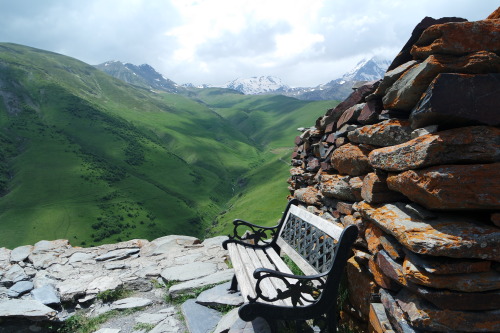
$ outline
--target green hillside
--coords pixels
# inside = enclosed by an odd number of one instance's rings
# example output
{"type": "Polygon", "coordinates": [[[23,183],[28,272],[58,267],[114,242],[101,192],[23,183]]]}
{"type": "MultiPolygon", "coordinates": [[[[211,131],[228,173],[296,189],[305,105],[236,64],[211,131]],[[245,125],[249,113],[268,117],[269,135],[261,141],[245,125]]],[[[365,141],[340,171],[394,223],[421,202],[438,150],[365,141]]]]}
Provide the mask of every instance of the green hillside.
{"type": "Polygon", "coordinates": [[[276,202],[285,200],[289,152],[284,147],[290,146],[296,133],[295,127],[313,123],[333,102],[311,103],[273,96],[246,96],[225,91],[210,95],[201,90],[189,96],[150,91],[133,86],[111,77],[80,61],[53,53],[14,44],[0,43],[0,227],[0,246],[13,247],[46,239],[68,238],[73,245],[86,246],[135,238],[154,238],[168,234],[185,234],[203,237],[207,231],[211,233],[222,231],[232,213],[246,213],[240,207],[257,206],[252,216],[274,216],[283,209],[272,204],[270,197],[276,202]],[[272,186],[263,194],[258,194],[267,186],[272,186]]]}

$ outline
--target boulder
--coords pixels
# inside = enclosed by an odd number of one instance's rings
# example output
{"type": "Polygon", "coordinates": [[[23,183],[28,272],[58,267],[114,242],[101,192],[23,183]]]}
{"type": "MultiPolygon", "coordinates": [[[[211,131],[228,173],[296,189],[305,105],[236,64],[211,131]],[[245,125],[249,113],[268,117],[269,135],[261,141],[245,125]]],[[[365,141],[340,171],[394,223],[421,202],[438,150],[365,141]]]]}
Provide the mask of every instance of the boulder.
{"type": "Polygon", "coordinates": [[[465,163],[488,163],[500,160],[500,129],[494,127],[480,126],[472,126],[470,127],[458,128],[421,136],[396,146],[386,147],[372,150],[369,155],[369,162],[372,167],[388,171],[401,171],[422,168],[429,166],[444,164],[465,163]]]}
{"type": "Polygon", "coordinates": [[[422,21],[417,24],[412,32],[411,36],[398,54],[390,65],[387,71],[393,70],[405,63],[414,59],[410,53],[411,49],[414,44],[420,37],[424,30],[433,25],[437,24],[441,24],[449,22],[466,22],[467,20],[462,18],[454,17],[444,17],[439,19],[435,19],[430,17],[425,17],[422,21]]]}
{"type": "Polygon", "coordinates": [[[454,274],[439,275],[429,273],[413,264],[410,260],[405,259],[403,266],[403,272],[406,280],[424,286],[439,289],[445,289],[463,292],[479,292],[496,290],[500,289],[500,273],[491,271],[478,273],[454,274]]]}
{"type": "Polygon", "coordinates": [[[364,177],[363,181],[363,185],[361,189],[361,195],[363,200],[369,203],[379,203],[397,201],[403,200],[404,196],[400,193],[395,191],[390,190],[387,186],[386,180],[387,176],[380,174],[374,173],[370,173],[364,177]]]}
{"type": "Polygon", "coordinates": [[[331,160],[332,166],[342,174],[347,174],[352,176],[356,176],[363,175],[369,173],[372,169],[368,160],[368,154],[371,152],[366,148],[349,143],[338,148],[332,153],[331,160]]]}
{"type": "Polygon", "coordinates": [[[348,138],[351,142],[360,143],[382,147],[391,146],[401,144],[411,139],[411,134],[412,130],[409,121],[396,119],[383,121],[376,124],[360,127],[348,133],[348,138]]]}
{"type": "Polygon", "coordinates": [[[383,98],[384,108],[404,111],[408,113],[414,108],[419,100],[430,84],[438,74],[443,73],[484,74],[489,73],[496,73],[500,71],[500,57],[494,53],[485,51],[481,51],[460,57],[445,55],[431,55],[421,63],[412,67],[401,76],[386,92],[383,98]]]}
{"type": "Polygon", "coordinates": [[[398,304],[405,313],[411,325],[420,330],[447,332],[453,331],[466,332],[493,332],[500,331],[500,310],[486,311],[455,311],[451,310],[443,311],[432,304],[404,289],[402,289],[396,296],[396,300],[398,304]]]}
{"type": "Polygon", "coordinates": [[[485,74],[481,75],[453,74],[444,73],[438,75],[429,86],[420,101],[410,114],[411,127],[414,128],[424,127],[430,125],[459,126],[464,126],[472,124],[482,124],[496,126],[500,125],[500,114],[497,108],[500,103],[500,74],[485,74]]]}
{"type": "Polygon", "coordinates": [[[468,217],[442,214],[439,218],[432,220],[423,220],[404,211],[404,204],[399,203],[379,205],[369,204],[365,202],[361,202],[354,205],[364,218],[372,222],[385,232],[393,236],[406,248],[415,253],[456,258],[475,258],[500,261],[500,229],[475,221],[468,217]]]}
{"type": "Polygon", "coordinates": [[[390,175],[387,179],[388,188],[402,193],[411,200],[427,208],[436,210],[479,209],[500,209],[500,186],[498,185],[500,181],[500,163],[493,163],[491,164],[457,165],[449,165],[437,166],[419,170],[409,170],[399,174],[390,175]]]}
{"type": "Polygon", "coordinates": [[[482,20],[471,22],[457,22],[433,25],[425,30],[420,37],[412,47],[411,53],[415,59],[424,59],[433,54],[438,54],[461,55],[484,50],[497,53],[500,53],[500,21],[494,20],[482,20]]]}

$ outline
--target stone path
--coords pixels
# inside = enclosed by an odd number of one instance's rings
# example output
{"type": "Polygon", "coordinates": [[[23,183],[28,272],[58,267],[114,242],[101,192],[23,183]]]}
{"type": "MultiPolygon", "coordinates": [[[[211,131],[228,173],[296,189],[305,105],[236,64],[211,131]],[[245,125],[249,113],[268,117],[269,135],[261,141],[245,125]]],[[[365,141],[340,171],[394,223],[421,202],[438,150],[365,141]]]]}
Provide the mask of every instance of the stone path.
{"type": "Polygon", "coordinates": [[[194,333],[225,332],[239,333],[268,332],[267,324],[263,320],[250,323],[240,321],[236,310],[244,301],[239,293],[229,294],[227,290],[234,271],[226,265],[227,253],[220,246],[225,237],[215,237],[201,242],[194,237],[170,235],[152,241],[136,240],[90,248],[74,248],[65,240],[41,241],[32,246],[24,246],[11,250],[0,247],[0,332],[53,332],[48,326],[54,323],[62,322],[78,313],[93,319],[114,310],[119,312],[99,326],[95,332],[103,333],[188,332],[194,333]],[[125,298],[106,302],[102,298],[118,290],[129,290],[125,298]],[[187,299],[186,294],[199,294],[196,298],[187,299]]]}

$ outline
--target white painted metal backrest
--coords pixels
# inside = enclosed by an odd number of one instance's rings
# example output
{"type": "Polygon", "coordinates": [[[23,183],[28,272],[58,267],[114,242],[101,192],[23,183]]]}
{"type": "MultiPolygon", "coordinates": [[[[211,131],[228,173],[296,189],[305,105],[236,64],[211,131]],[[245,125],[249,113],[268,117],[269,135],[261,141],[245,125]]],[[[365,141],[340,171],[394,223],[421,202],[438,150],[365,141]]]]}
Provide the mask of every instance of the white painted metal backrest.
{"type": "Polygon", "coordinates": [[[310,275],[321,273],[305,258],[294,249],[294,244],[290,244],[283,238],[290,238],[283,233],[290,232],[291,223],[294,223],[295,228],[299,226],[303,230],[291,230],[299,235],[303,238],[296,241],[300,242],[308,241],[308,244],[301,243],[295,246],[308,246],[312,248],[320,246],[319,241],[324,242],[329,235],[335,244],[338,241],[342,233],[343,229],[328,221],[301,208],[295,205],[291,205],[288,212],[278,238],[277,243],[281,250],[293,260],[305,274],[310,275]],[[317,230],[309,229],[311,225],[317,230]],[[311,234],[314,233],[315,238],[311,234]],[[309,228],[306,230],[303,228],[309,228]]]}

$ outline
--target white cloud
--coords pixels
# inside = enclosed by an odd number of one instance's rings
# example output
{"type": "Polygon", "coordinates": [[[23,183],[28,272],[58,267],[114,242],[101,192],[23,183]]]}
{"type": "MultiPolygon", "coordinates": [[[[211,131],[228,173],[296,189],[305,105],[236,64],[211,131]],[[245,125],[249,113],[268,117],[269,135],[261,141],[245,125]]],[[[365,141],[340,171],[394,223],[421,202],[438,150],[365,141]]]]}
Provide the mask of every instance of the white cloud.
{"type": "Polygon", "coordinates": [[[483,19],[498,7],[498,0],[421,0],[417,1],[389,0],[121,0],[62,0],[0,0],[1,19],[0,24],[0,41],[14,42],[65,54],[93,64],[113,59],[137,64],[148,63],[176,82],[211,83],[218,84],[235,78],[259,75],[276,75],[292,86],[313,85],[327,82],[348,70],[362,58],[374,55],[394,56],[409,37],[415,25],[425,17],[459,16],[472,20],[483,19]]]}

